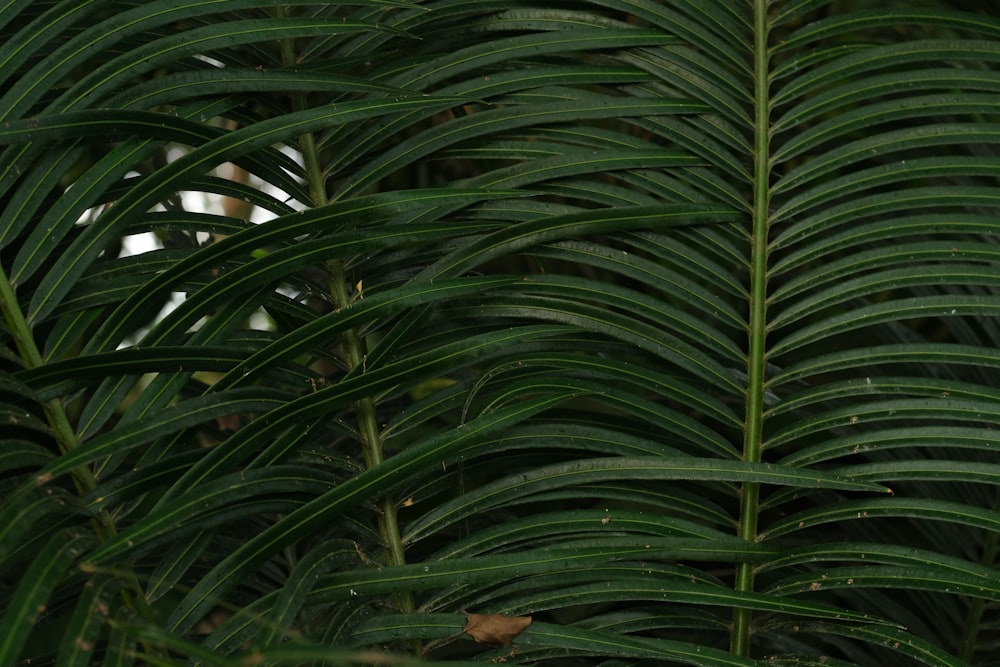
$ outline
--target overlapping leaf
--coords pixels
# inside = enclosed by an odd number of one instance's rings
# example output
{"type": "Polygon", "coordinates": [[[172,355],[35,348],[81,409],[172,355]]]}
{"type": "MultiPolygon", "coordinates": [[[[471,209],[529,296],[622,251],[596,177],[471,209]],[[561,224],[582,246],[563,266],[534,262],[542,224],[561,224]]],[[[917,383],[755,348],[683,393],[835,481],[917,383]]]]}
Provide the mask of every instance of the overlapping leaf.
{"type": "Polygon", "coordinates": [[[547,664],[609,660],[685,664],[834,664],[964,664],[991,660],[985,629],[996,604],[998,367],[996,205],[1000,22],[990,14],[860,3],[661,0],[472,0],[305,2],[280,7],[264,0],[10,3],[0,10],[0,256],[5,364],[0,384],[5,490],[0,507],[1,663],[171,664],[172,655],[203,664],[300,664],[311,661],[401,662],[413,653],[547,664]],[[535,616],[530,627],[496,650],[460,640],[462,612],[535,616]],[[152,232],[158,249],[134,258],[121,253],[128,236],[152,232]],[[192,202],[232,198],[204,212],[192,202]]]}

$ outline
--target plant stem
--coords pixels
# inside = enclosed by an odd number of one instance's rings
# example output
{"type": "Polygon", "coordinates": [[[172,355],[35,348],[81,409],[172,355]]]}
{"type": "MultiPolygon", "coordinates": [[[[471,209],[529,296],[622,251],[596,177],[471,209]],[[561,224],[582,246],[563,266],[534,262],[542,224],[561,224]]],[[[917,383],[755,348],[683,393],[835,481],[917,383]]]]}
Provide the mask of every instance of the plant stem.
{"type": "MultiPolygon", "coordinates": [[[[0,309],[14,338],[20,356],[26,368],[36,368],[42,366],[44,362],[24,313],[18,304],[13,286],[4,270],[0,267],[0,309]]],[[[80,443],[61,401],[57,397],[41,404],[60,453],[66,454],[74,450],[80,443]]],[[[152,621],[153,613],[146,600],[143,590],[135,573],[130,564],[124,562],[121,576],[127,584],[121,592],[126,605],[144,619],[152,621]]],[[[92,528],[99,541],[104,543],[117,536],[117,528],[111,515],[102,508],[91,520],[92,528]]],[[[81,496],[97,488],[98,484],[90,468],[84,464],[73,469],[70,474],[77,492],[81,496]]]]}
{"type": "MultiPolygon", "coordinates": [[[[976,643],[982,624],[982,619],[985,609],[985,598],[972,598],[964,626],[964,631],[959,641],[958,652],[960,659],[966,663],[972,664],[976,649],[976,643]]],[[[1000,548],[1000,536],[994,532],[989,532],[986,537],[983,552],[980,558],[980,563],[990,568],[994,567],[1000,548]]],[[[1000,490],[996,490],[993,511],[1000,511],[1000,490]]]]}
{"type": "MultiPolygon", "coordinates": [[[[747,462],[760,462],[762,457],[763,405],[765,361],[768,221],[770,168],[769,161],[769,108],[767,28],[767,2],[758,0],[754,3],[755,21],[754,67],[755,83],[755,151],[750,289],[749,335],[745,422],[743,457],[747,462]]],[[[760,486],[756,483],[745,483],[742,488],[738,537],[751,541],[756,540],[760,486]]],[[[749,657],[752,628],[752,615],[750,610],[737,608],[734,612],[730,651],[737,655],[749,657]]],[[[742,563],[737,566],[734,587],[738,592],[752,592],[754,588],[754,571],[751,563],[742,563]]]]}
{"type": "MultiPolygon", "coordinates": [[[[355,402],[357,423],[363,447],[366,468],[371,468],[383,462],[382,441],[378,426],[375,404],[371,397],[364,397],[355,402]]],[[[398,525],[396,504],[390,496],[379,501],[378,529],[385,548],[386,565],[405,565],[405,553],[398,525]]],[[[322,168],[317,144],[313,135],[309,133],[298,137],[313,206],[321,206],[328,203],[325,174],[322,168]]],[[[336,310],[348,307],[351,302],[347,278],[342,261],[334,259],[326,263],[330,293],[336,310]]],[[[344,360],[349,372],[364,372],[366,355],[362,338],[356,329],[349,329],[342,334],[341,339],[344,360]]],[[[297,60],[293,41],[284,39],[281,44],[282,64],[287,67],[295,65],[297,60]]],[[[415,609],[412,597],[408,591],[396,594],[396,604],[400,611],[411,612],[415,609]]],[[[292,100],[293,108],[304,109],[309,105],[302,94],[294,94],[292,100]]],[[[280,18],[287,15],[283,7],[278,7],[275,14],[280,18]]]]}

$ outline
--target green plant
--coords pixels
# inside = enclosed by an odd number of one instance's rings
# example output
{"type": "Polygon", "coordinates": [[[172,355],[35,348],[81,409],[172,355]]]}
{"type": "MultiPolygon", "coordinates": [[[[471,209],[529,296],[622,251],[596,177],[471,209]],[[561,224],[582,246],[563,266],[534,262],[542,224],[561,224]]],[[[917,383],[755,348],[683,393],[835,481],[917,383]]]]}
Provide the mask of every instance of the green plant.
{"type": "Polygon", "coordinates": [[[0,300],[3,316],[0,664],[223,665],[490,661],[538,664],[997,665],[997,565],[1000,300],[997,250],[1000,24],[991,6],[965,14],[940,3],[900,2],[875,11],[848,0],[370,0],[276,4],[271,0],[8,0],[0,9],[0,300]],[[128,257],[126,238],[153,232],[157,249],[128,257]],[[464,611],[501,624],[474,642],[464,611]],[[192,212],[192,193],[207,193],[226,208],[192,212]],[[502,638],[506,616],[533,617],[502,638]]]}

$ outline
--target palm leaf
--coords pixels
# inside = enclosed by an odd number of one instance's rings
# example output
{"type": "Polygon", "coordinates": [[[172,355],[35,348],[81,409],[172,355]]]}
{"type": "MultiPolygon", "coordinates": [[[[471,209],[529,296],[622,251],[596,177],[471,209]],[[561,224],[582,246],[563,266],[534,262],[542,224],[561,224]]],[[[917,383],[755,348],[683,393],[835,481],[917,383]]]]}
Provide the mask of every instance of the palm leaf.
{"type": "Polygon", "coordinates": [[[7,3],[0,8],[0,307],[2,311],[0,539],[0,664],[400,664],[489,660],[541,664],[992,664],[1000,510],[994,431],[999,426],[996,217],[1000,21],[990,7],[958,12],[959,0],[867,6],[864,2],[676,0],[364,0],[277,5],[265,0],[7,3]],[[462,611],[534,617],[511,646],[483,647],[463,631],[462,611]],[[137,237],[154,247],[134,255],[137,237]]]}

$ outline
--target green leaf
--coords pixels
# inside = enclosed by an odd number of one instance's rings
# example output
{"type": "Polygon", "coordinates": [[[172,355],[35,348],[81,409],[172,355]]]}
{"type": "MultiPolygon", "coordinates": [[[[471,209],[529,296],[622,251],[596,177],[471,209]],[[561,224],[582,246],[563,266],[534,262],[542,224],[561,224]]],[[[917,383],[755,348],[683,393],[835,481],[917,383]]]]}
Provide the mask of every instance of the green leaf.
{"type": "Polygon", "coordinates": [[[106,624],[110,619],[113,592],[116,582],[110,577],[96,576],[83,583],[83,593],[77,598],[76,605],[57,652],[57,665],[69,667],[91,665],[100,634],[106,629],[106,624]]]}
{"type": "Polygon", "coordinates": [[[299,112],[286,117],[280,117],[214,139],[200,146],[130,191],[119,201],[111,212],[100,218],[100,224],[89,228],[76,241],[64,257],[67,264],[43,279],[34,298],[34,304],[29,315],[30,320],[43,318],[69,290],[69,281],[77,279],[103,248],[97,241],[121,228],[128,220],[128,216],[152,204],[175,188],[177,180],[192,172],[197,172],[300,133],[316,131],[358,118],[365,118],[405,110],[440,106],[442,101],[432,98],[401,98],[397,99],[344,103],[334,107],[323,107],[299,112]]]}
{"type": "Polygon", "coordinates": [[[82,535],[75,535],[60,531],[51,537],[32,563],[26,568],[0,619],[0,660],[8,664],[14,664],[22,657],[20,652],[38,618],[50,603],[50,598],[66,576],[73,562],[84,552],[88,538],[82,535]]]}
{"type": "Polygon", "coordinates": [[[596,665],[978,665],[993,662],[998,532],[998,192],[1000,20],[989,4],[936,0],[916,2],[653,0],[218,1],[0,0],[0,487],[0,663],[273,665],[501,662],[596,665]],[[535,617],[511,646],[489,648],[462,636],[461,610],[535,617]]]}
{"type": "Polygon", "coordinates": [[[424,590],[438,588],[445,584],[460,585],[485,582],[495,582],[502,577],[527,577],[561,571],[592,567],[615,560],[672,560],[679,558],[758,561],[767,557],[768,551],[753,544],[731,538],[723,541],[700,539],[673,539],[649,537],[629,546],[630,539],[605,539],[593,541],[598,546],[583,546],[575,548],[553,548],[515,554],[469,558],[454,558],[392,568],[371,569],[324,576],[311,595],[318,601],[328,601],[401,590],[424,590]]]}
{"type": "Polygon", "coordinates": [[[680,480],[749,481],[780,485],[785,484],[803,488],[816,487],[874,491],[888,491],[882,487],[814,471],[783,468],[774,465],[689,457],[615,457],[561,463],[539,467],[533,471],[499,479],[429,512],[411,527],[410,541],[470,515],[486,511],[494,505],[508,504],[514,499],[523,502],[532,495],[567,486],[582,486],[598,482],[628,480],[680,480]]]}
{"type": "Polygon", "coordinates": [[[852,520],[865,520],[886,517],[908,517],[924,520],[946,521],[973,526],[984,530],[995,531],[1000,530],[1000,519],[994,511],[954,502],[916,498],[893,498],[841,502],[832,507],[805,511],[774,522],[769,530],[761,535],[762,539],[769,539],[835,521],[852,520]]]}

